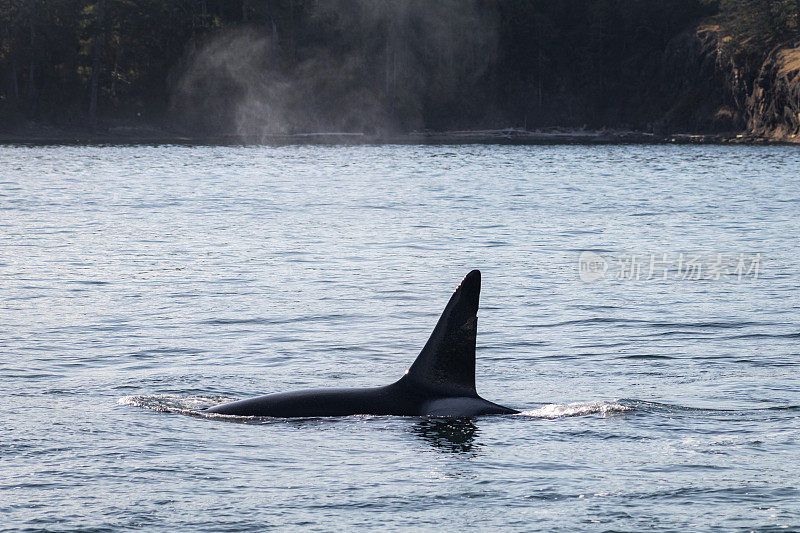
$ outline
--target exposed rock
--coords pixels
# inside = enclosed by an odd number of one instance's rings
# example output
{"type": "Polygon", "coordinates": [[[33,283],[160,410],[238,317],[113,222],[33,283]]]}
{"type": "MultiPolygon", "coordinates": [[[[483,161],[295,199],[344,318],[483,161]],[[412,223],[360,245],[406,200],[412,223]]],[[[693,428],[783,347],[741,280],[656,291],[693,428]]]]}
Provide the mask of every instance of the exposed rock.
{"type": "Polygon", "coordinates": [[[753,89],[746,102],[747,128],[751,134],[777,141],[800,142],[800,47],[776,49],[768,55],[759,73],[753,89]]]}
{"type": "Polygon", "coordinates": [[[681,132],[691,132],[703,140],[722,137],[735,142],[755,142],[762,140],[789,142],[800,142],[800,46],[780,46],[767,55],[760,67],[757,61],[754,66],[738,65],[734,55],[726,46],[730,41],[718,25],[704,25],[673,38],[665,51],[662,63],[662,76],[665,98],[674,102],[662,119],[653,126],[654,133],[662,137],[686,142],[686,135],[674,135],[681,132]]]}

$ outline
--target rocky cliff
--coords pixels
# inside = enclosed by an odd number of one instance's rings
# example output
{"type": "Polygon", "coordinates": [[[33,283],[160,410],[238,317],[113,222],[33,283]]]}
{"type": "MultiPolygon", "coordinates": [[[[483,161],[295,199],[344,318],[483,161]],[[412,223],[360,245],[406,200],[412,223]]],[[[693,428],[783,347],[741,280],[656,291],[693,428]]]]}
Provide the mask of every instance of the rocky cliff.
{"type": "Polygon", "coordinates": [[[776,47],[765,57],[739,57],[731,49],[730,40],[718,25],[703,25],[672,40],[665,51],[661,69],[664,97],[674,102],[662,119],[654,125],[654,133],[666,136],[681,132],[701,132],[753,140],[760,139],[785,142],[800,142],[800,47],[787,45],[776,47]]]}
{"type": "Polygon", "coordinates": [[[778,141],[800,142],[800,47],[784,47],[772,51],[766,59],[756,78],[754,86],[745,103],[745,111],[747,119],[747,131],[752,135],[778,141]]]}

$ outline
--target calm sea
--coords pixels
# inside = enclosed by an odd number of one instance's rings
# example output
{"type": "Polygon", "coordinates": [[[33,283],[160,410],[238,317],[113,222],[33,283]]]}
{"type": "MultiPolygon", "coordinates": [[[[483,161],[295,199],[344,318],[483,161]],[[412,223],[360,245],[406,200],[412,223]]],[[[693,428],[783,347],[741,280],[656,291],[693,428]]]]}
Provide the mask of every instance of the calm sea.
{"type": "Polygon", "coordinates": [[[397,529],[557,531],[800,531],[800,148],[784,146],[306,146],[264,147],[118,146],[4,146],[0,152],[0,530],[63,531],[219,531],[397,529]],[[478,392],[487,399],[522,410],[523,414],[460,420],[389,417],[231,421],[191,416],[191,410],[229,399],[309,387],[382,385],[398,379],[414,359],[460,279],[473,267],[483,271],[477,362],[478,392]]]}

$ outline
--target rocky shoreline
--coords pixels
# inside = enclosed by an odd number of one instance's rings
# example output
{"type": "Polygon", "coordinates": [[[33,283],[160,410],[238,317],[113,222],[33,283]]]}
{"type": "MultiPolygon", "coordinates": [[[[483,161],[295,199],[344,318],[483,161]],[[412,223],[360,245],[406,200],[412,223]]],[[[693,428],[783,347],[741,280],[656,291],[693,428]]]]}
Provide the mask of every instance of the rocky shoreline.
{"type": "Polygon", "coordinates": [[[64,130],[51,127],[29,128],[20,132],[0,133],[0,144],[54,145],[155,144],[216,145],[235,145],[344,144],[348,145],[369,144],[428,144],[432,145],[459,144],[547,145],[556,144],[792,144],[800,141],[796,135],[779,135],[744,133],[740,132],[707,134],[677,133],[662,135],[647,132],[624,130],[584,130],[554,129],[530,131],[513,128],[495,130],[429,131],[404,134],[373,134],[342,132],[326,132],[283,134],[268,134],[253,136],[231,134],[217,135],[193,135],[149,126],[145,127],[119,127],[93,132],[87,129],[64,130]]]}
{"type": "Polygon", "coordinates": [[[726,49],[727,37],[718,25],[702,25],[673,39],[664,55],[662,69],[664,92],[674,95],[674,103],[654,129],[663,137],[677,137],[677,142],[793,143],[800,143],[800,45],[789,43],[777,46],[762,59],[747,62],[726,49]],[[733,134],[689,135],[672,133],[677,129],[701,131],[736,131],[733,134]]]}

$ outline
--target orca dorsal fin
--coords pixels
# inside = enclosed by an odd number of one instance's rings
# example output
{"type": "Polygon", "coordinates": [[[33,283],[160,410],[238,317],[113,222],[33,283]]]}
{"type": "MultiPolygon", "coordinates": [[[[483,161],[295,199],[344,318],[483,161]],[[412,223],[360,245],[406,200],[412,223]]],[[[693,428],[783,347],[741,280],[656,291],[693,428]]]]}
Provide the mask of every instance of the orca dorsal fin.
{"type": "Polygon", "coordinates": [[[477,396],[475,385],[475,358],[477,327],[477,314],[479,302],[481,275],[479,270],[472,270],[463,280],[450,299],[426,344],[406,374],[403,379],[426,390],[453,396],[477,396]]]}

